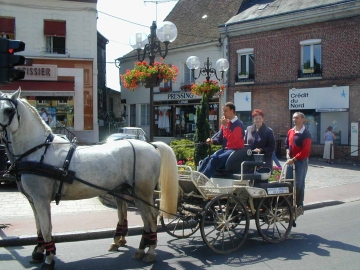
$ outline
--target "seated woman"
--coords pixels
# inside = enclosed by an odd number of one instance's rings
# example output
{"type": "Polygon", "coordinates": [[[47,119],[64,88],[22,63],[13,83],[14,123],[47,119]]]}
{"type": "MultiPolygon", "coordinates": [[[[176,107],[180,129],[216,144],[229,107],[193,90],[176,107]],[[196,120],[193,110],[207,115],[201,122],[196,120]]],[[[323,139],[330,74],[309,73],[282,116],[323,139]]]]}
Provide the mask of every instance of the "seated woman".
{"type": "Polygon", "coordinates": [[[245,143],[250,145],[250,148],[255,152],[259,154],[264,154],[265,159],[264,162],[266,163],[265,167],[272,169],[273,160],[272,156],[275,149],[275,140],[274,135],[272,129],[266,126],[264,122],[264,113],[259,109],[255,109],[252,114],[254,124],[248,127],[245,133],[245,143]]]}

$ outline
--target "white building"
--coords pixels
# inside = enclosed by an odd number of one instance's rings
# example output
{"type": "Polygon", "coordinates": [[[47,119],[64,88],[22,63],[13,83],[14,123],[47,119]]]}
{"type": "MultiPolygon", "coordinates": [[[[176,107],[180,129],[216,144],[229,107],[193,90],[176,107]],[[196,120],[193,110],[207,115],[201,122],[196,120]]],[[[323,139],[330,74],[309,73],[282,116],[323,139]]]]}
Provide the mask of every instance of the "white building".
{"type": "MultiPolygon", "coordinates": [[[[200,104],[200,96],[194,96],[188,91],[180,89],[185,85],[189,85],[193,80],[191,72],[186,65],[187,58],[191,56],[198,56],[202,68],[208,57],[213,69],[217,60],[221,58],[227,58],[226,51],[227,38],[220,38],[217,26],[224,23],[237,13],[242,1],[191,1],[179,0],[165,20],[176,24],[178,35],[175,41],[169,45],[169,51],[164,61],[166,63],[178,66],[179,70],[179,75],[176,83],[168,84],[161,83],[160,87],[171,86],[171,92],[159,92],[159,87],[154,88],[153,98],[154,102],[154,140],[170,141],[175,137],[190,137],[195,131],[196,106],[200,104]],[[169,128],[164,127],[160,122],[159,117],[168,117],[169,128]]],[[[126,100],[127,110],[127,125],[142,127],[148,135],[150,131],[150,91],[141,86],[133,92],[128,90],[121,84],[122,99],[126,100]]],[[[218,123],[219,111],[221,113],[221,107],[227,99],[226,95],[220,99],[216,98],[210,100],[210,113],[209,120],[211,127],[215,132],[219,127],[218,123]]],[[[134,51],[118,59],[120,66],[120,73],[124,74],[127,69],[133,69],[135,61],[137,61],[137,53],[134,51]]],[[[201,83],[205,80],[205,76],[201,76],[195,81],[201,83]]],[[[158,52],[154,61],[160,61],[161,56],[158,52]]],[[[199,76],[199,70],[195,70],[195,77],[199,76]]],[[[227,83],[226,74],[223,83],[227,83]]],[[[217,72],[218,78],[222,76],[217,72]]],[[[147,56],[144,61],[149,61],[147,56]]],[[[150,34],[150,26],[147,34],[150,34]]],[[[215,76],[210,79],[216,80],[215,76]]],[[[165,48],[164,43],[161,48],[165,48]]]]}
{"type": "Polygon", "coordinates": [[[26,57],[26,64],[20,68],[26,71],[25,79],[5,86],[0,86],[0,90],[4,92],[12,92],[21,86],[22,96],[28,99],[30,103],[40,110],[44,106],[53,117],[51,127],[61,124],[67,126],[73,132],[80,142],[87,143],[99,142],[99,135],[97,119],[97,73],[97,23],[96,8],[97,0],[69,0],[65,1],[57,0],[20,0],[0,1],[0,34],[4,37],[23,41],[26,45],[26,51],[19,53],[26,57]]]}

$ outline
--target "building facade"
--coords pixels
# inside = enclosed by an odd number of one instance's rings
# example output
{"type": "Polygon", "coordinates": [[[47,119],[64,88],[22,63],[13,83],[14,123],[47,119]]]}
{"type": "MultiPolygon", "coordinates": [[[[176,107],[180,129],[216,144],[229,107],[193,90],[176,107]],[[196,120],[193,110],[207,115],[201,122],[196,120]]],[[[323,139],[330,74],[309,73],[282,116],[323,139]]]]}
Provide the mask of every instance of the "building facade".
{"type": "MultiPolygon", "coordinates": [[[[217,27],[236,14],[242,1],[211,1],[205,0],[197,1],[179,0],[165,20],[173,23],[177,26],[178,34],[176,40],[169,45],[169,50],[164,62],[172,65],[176,65],[179,69],[179,75],[176,82],[163,83],[158,87],[154,89],[153,101],[154,107],[154,124],[153,129],[155,138],[166,142],[179,137],[191,138],[195,132],[196,114],[196,108],[200,105],[201,97],[191,94],[190,87],[192,82],[201,83],[206,79],[204,75],[199,74],[199,69],[195,71],[195,77],[199,77],[196,81],[186,65],[187,57],[196,56],[200,59],[200,68],[204,67],[204,63],[209,59],[212,68],[216,68],[215,64],[218,59],[226,57],[226,45],[220,37],[217,27]]],[[[131,92],[121,85],[122,99],[126,101],[126,115],[127,125],[142,127],[148,135],[150,128],[150,91],[142,86],[131,92]]],[[[214,132],[219,129],[219,114],[222,115],[221,108],[226,99],[226,95],[220,98],[215,97],[209,102],[210,110],[209,123],[214,132]]],[[[126,55],[117,59],[120,64],[120,74],[124,74],[127,69],[133,69],[137,58],[136,52],[131,52],[126,55]]],[[[157,53],[155,61],[160,61],[161,56],[157,53]]],[[[148,30],[144,33],[150,33],[150,24],[148,30]]],[[[212,75],[211,80],[217,80],[212,75]]],[[[150,61],[146,57],[144,61],[150,61]]],[[[166,45],[162,44],[163,50],[166,45]]],[[[219,83],[226,83],[226,80],[219,83]]],[[[220,73],[217,74],[220,79],[220,73]]]]}
{"type": "Polygon", "coordinates": [[[23,80],[2,86],[0,90],[4,92],[13,92],[20,87],[22,91],[22,97],[28,99],[30,103],[38,109],[45,108],[52,119],[50,126],[55,129],[58,125],[64,125],[73,132],[81,143],[94,143],[99,141],[99,134],[97,118],[97,95],[98,83],[97,54],[96,6],[97,0],[66,1],[56,0],[40,0],[28,1],[14,0],[10,2],[2,3],[0,7],[0,34],[4,37],[23,41],[26,45],[25,51],[20,53],[27,59],[25,65],[18,67],[26,72],[23,80]]]}
{"type": "Polygon", "coordinates": [[[359,49],[360,1],[311,1],[289,0],[263,4],[263,1],[244,1],[239,13],[218,28],[221,34],[228,37],[230,69],[229,76],[229,101],[234,101],[241,119],[251,125],[251,110],[262,109],[265,114],[265,123],[275,131],[277,139],[283,141],[288,129],[292,127],[292,116],[294,112],[301,111],[306,115],[308,128],[312,135],[312,155],[322,155],[324,144],[324,134],[328,126],[332,126],[337,137],[335,142],[337,158],[353,156],[358,157],[358,124],[360,120],[360,110],[358,105],[360,101],[360,58],[359,49]]]}

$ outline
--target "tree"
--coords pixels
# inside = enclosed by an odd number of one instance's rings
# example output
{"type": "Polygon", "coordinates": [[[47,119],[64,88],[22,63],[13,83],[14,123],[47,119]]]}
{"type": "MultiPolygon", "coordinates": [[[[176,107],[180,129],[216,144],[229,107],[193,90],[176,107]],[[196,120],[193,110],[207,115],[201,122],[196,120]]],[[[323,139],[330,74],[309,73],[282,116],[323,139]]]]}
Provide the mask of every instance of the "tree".
{"type": "Polygon", "coordinates": [[[205,144],[204,143],[210,135],[210,125],[208,119],[209,112],[208,99],[208,95],[206,94],[202,94],[202,96],[201,105],[197,107],[196,112],[196,129],[194,137],[195,146],[194,155],[195,164],[198,165],[199,161],[204,159],[208,154],[209,145],[205,144]]]}

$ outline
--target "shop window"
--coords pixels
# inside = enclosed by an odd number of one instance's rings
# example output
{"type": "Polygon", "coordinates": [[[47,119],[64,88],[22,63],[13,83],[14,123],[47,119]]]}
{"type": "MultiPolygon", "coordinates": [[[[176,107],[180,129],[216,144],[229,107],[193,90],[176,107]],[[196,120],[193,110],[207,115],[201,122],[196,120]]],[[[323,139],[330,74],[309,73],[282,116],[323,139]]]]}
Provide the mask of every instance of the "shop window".
{"type": "Polygon", "coordinates": [[[301,67],[299,71],[299,77],[303,78],[310,77],[321,77],[322,75],[322,57],[321,52],[322,54],[321,45],[321,40],[319,39],[312,39],[310,40],[305,40],[300,42],[301,50],[301,64],[300,62],[301,67]]]}
{"type": "Polygon", "coordinates": [[[67,104],[67,100],[58,100],[58,105],[66,105],[67,104]]]}
{"type": "MultiPolygon", "coordinates": [[[[306,118],[305,126],[309,131],[311,135],[313,144],[324,144],[324,135],[328,127],[331,126],[333,127],[333,131],[337,137],[334,143],[338,145],[348,145],[349,129],[349,112],[340,110],[338,111],[330,111],[326,110],[325,112],[320,109],[316,110],[302,110],[306,118]]],[[[296,111],[291,111],[291,117],[296,111]]],[[[292,119],[291,121],[292,125],[293,125],[292,119]]]]}
{"type": "Polygon", "coordinates": [[[245,130],[249,125],[250,127],[253,123],[252,118],[252,112],[250,111],[240,111],[242,112],[237,111],[236,114],[239,119],[243,122],[245,130]]]}
{"type": "Polygon", "coordinates": [[[140,125],[144,126],[149,125],[150,125],[150,105],[148,104],[143,104],[140,106],[141,116],[141,120],[140,125]]]}
{"type": "Polygon", "coordinates": [[[131,106],[130,104],[130,126],[135,127],[136,125],[136,104],[132,104],[131,106]]]}
{"type": "Polygon", "coordinates": [[[39,105],[46,105],[50,102],[47,100],[39,100],[37,101],[39,105]]]}
{"type": "Polygon", "coordinates": [[[65,44],[66,30],[66,21],[65,21],[44,20],[44,33],[46,41],[45,49],[45,53],[54,54],[65,54],[66,52],[65,44]]]}
{"type": "Polygon", "coordinates": [[[238,66],[237,73],[235,79],[236,82],[244,82],[248,81],[253,82],[254,80],[254,49],[250,48],[245,48],[247,49],[243,49],[237,50],[238,58],[238,66]]]}

